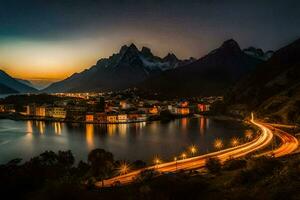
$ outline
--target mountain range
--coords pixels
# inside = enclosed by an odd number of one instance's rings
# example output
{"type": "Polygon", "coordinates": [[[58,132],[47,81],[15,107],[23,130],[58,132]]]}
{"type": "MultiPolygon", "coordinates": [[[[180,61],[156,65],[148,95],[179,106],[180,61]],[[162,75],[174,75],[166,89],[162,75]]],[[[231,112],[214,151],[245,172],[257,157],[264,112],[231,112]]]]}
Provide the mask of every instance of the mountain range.
{"type": "Polygon", "coordinates": [[[64,80],[52,84],[42,92],[75,92],[98,91],[120,90],[132,87],[136,87],[144,91],[162,93],[171,96],[189,95],[223,94],[225,88],[232,84],[244,74],[248,72],[252,69],[259,63],[263,62],[261,59],[248,55],[241,50],[237,42],[232,39],[224,42],[221,46],[202,58],[198,59],[192,58],[184,60],[180,60],[174,54],[170,53],[163,58],[153,55],[150,49],[144,46],[140,51],[134,44],[122,46],[119,52],[107,58],[100,59],[96,64],[80,73],[76,73],[64,80]]]}
{"type": "Polygon", "coordinates": [[[271,50],[264,52],[262,49],[253,47],[249,47],[245,49],[244,48],[243,52],[249,55],[254,57],[265,61],[271,58],[274,53],[275,52],[271,50]]]}
{"type": "Polygon", "coordinates": [[[227,88],[236,82],[237,80],[250,71],[258,64],[263,62],[262,60],[246,54],[242,51],[237,42],[232,39],[226,41],[218,48],[201,58],[183,67],[170,70],[164,72],[158,76],[152,77],[140,84],[140,88],[146,90],[170,96],[181,96],[208,95],[221,95],[225,94],[227,88]]]}
{"type": "Polygon", "coordinates": [[[125,89],[129,87],[132,87],[150,77],[155,76],[167,70],[178,68],[194,61],[196,59],[192,58],[185,60],[180,60],[175,55],[170,53],[163,58],[153,55],[150,49],[144,46],[140,51],[134,44],[122,46],[119,52],[107,58],[100,59],[95,65],[88,69],[87,69],[80,73],[76,73],[62,81],[51,84],[51,85],[42,91],[47,92],[71,92],[94,91],[103,91],[125,89]]]}
{"type": "Polygon", "coordinates": [[[2,70],[0,70],[0,94],[4,94],[21,93],[33,93],[39,91],[30,85],[29,83],[24,80],[18,80],[12,77],[2,70]],[[27,84],[24,83],[26,82],[27,84]]]}
{"type": "Polygon", "coordinates": [[[231,105],[231,110],[236,111],[242,114],[246,112],[255,111],[259,115],[270,118],[268,120],[281,121],[287,123],[300,123],[300,38],[290,44],[276,51],[271,58],[267,61],[258,65],[255,70],[240,81],[230,90],[226,99],[228,105],[231,105]]]}

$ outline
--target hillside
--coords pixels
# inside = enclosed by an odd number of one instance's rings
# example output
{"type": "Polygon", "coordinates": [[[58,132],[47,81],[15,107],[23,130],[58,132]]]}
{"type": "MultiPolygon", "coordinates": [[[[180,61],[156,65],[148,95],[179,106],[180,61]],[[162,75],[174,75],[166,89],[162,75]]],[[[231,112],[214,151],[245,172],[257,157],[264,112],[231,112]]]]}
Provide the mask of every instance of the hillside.
{"type": "Polygon", "coordinates": [[[9,87],[5,85],[0,83],[0,94],[9,94],[18,93],[18,91],[14,90],[15,89],[9,88],[9,87]]]}
{"type": "Polygon", "coordinates": [[[240,78],[254,68],[258,64],[263,62],[262,60],[255,58],[244,53],[240,48],[237,42],[231,39],[226,41],[218,48],[212,51],[207,55],[192,63],[183,67],[166,71],[160,75],[147,80],[142,84],[137,86],[144,90],[160,93],[161,95],[172,96],[183,96],[206,95],[221,95],[240,78]]]}
{"type": "Polygon", "coordinates": [[[260,115],[271,118],[270,120],[286,122],[287,123],[292,123],[296,122],[300,123],[300,47],[300,38],[290,44],[276,51],[272,57],[266,62],[258,66],[254,72],[236,84],[232,91],[228,94],[227,101],[228,104],[237,106],[246,111],[254,110],[260,115]]]}
{"type": "Polygon", "coordinates": [[[14,93],[30,93],[37,92],[37,89],[34,88],[29,86],[28,85],[21,82],[15,79],[8,74],[2,70],[0,70],[0,83],[2,86],[3,90],[1,90],[1,94],[14,93]]]}

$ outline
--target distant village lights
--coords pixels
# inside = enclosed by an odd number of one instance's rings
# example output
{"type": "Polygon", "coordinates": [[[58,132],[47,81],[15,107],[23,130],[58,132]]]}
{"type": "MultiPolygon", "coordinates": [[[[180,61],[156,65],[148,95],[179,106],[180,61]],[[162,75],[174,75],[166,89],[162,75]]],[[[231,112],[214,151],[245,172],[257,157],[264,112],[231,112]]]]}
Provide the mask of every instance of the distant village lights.
{"type": "Polygon", "coordinates": [[[172,115],[182,117],[200,113],[209,112],[211,103],[224,99],[221,97],[200,97],[195,100],[195,98],[190,102],[186,100],[172,100],[168,101],[148,100],[142,99],[133,93],[131,98],[127,98],[126,96],[116,95],[111,92],[106,93],[57,93],[52,95],[61,98],[53,103],[48,103],[34,102],[24,106],[22,110],[20,110],[20,105],[8,104],[0,104],[0,113],[18,113],[27,119],[36,120],[47,120],[60,122],[67,121],[71,122],[109,124],[121,123],[144,122],[153,119],[159,119],[162,112],[166,113],[168,112],[172,115]]]}

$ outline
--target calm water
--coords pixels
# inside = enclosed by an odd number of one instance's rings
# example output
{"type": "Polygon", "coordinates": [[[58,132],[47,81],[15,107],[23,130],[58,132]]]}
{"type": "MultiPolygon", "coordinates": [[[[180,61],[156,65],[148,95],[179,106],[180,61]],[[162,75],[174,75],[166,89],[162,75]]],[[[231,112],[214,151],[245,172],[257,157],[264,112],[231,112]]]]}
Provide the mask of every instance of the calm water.
{"type": "Polygon", "coordinates": [[[149,162],[157,153],[163,159],[171,159],[185,150],[189,146],[192,144],[198,145],[199,153],[205,153],[213,150],[213,143],[216,138],[221,138],[226,144],[233,136],[238,137],[244,135],[244,130],[242,126],[238,124],[226,123],[202,117],[200,118],[179,119],[168,123],[155,122],[145,123],[110,125],[86,125],[82,124],[48,123],[36,121],[22,121],[0,120],[0,163],[4,163],[14,158],[22,158],[26,160],[46,150],[51,150],[55,151],[62,150],[72,150],[77,160],[86,160],[88,152],[97,147],[106,149],[114,154],[116,159],[120,159],[133,161],[139,159],[149,162]]]}

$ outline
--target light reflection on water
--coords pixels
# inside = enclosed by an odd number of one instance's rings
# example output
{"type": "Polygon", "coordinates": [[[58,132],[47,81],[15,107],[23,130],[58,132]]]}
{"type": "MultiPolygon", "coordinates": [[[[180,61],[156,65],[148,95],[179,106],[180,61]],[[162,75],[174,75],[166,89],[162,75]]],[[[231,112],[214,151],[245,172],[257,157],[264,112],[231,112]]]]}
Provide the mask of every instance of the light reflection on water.
{"type": "Polygon", "coordinates": [[[25,121],[0,120],[0,141],[8,141],[4,143],[0,143],[0,163],[4,163],[14,158],[25,158],[26,160],[46,150],[52,150],[54,151],[71,149],[77,160],[86,160],[88,152],[95,148],[103,148],[113,153],[116,159],[135,160],[139,159],[149,161],[157,154],[165,160],[170,159],[186,149],[189,145],[194,144],[198,147],[199,154],[202,154],[213,150],[213,143],[216,138],[222,138],[225,143],[233,137],[242,137],[245,131],[240,125],[218,122],[207,118],[202,117],[198,118],[183,118],[166,123],[158,122],[123,124],[95,125],[94,124],[62,123],[57,122],[25,121]]]}

